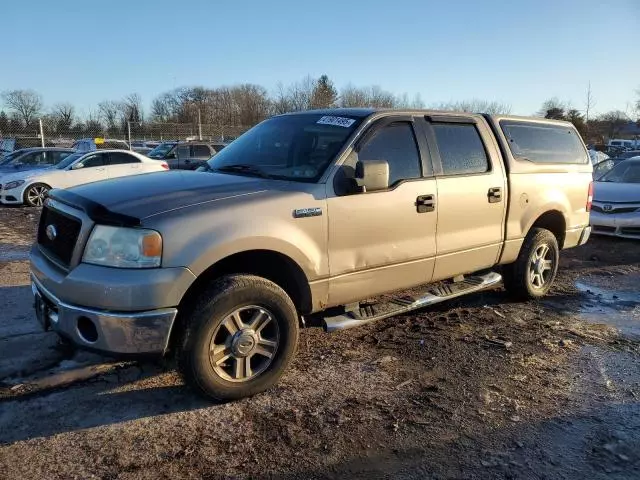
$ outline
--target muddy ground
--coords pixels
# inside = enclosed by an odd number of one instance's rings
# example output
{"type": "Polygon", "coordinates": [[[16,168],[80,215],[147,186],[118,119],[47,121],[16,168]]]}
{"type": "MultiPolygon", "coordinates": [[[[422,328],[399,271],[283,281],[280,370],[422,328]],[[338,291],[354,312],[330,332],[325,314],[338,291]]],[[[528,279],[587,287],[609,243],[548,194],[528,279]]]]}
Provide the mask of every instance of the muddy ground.
{"type": "Polygon", "coordinates": [[[557,478],[604,479],[640,478],[640,243],[595,237],[584,247],[563,252],[561,271],[554,292],[542,302],[511,303],[501,289],[465,297],[441,306],[331,335],[312,329],[303,331],[295,363],[276,388],[253,398],[229,404],[212,404],[191,393],[168,363],[114,362],[96,355],[72,351],[58,344],[54,334],[40,332],[33,315],[26,256],[38,214],[33,210],[0,208],[0,478],[89,478],[112,479],[201,478],[557,478]]]}

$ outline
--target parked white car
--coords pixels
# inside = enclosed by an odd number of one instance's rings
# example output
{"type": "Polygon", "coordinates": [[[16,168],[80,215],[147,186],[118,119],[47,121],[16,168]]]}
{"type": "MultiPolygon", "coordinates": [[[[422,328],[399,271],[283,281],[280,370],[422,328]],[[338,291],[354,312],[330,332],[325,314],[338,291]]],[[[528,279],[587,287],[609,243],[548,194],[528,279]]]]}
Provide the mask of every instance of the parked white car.
{"type": "Polygon", "coordinates": [[[50,168],[32,171],[27,171],[0,176],[0,203],[14,205],[25,204],[31,206],[42,206],[49,190],[53,188],[67,188],[82,184],[114,178],[168,170],[168,164],[163,161],[154,160],[138,153],[126,150],[98,150],[89,152],[80,152],[72,154],[56,165],[50,168]]]}

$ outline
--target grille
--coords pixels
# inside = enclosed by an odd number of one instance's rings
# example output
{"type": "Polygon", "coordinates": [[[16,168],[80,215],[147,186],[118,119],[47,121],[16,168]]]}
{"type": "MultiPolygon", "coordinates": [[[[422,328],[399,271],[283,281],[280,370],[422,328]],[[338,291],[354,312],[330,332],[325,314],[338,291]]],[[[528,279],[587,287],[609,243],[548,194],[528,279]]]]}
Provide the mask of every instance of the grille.
{"type": "Polygon", "coordinates": [[[594,231],[599,232],[597,231],[604,232],[608,232],[612,233],[616,231],[616,227],[600,226],[594,226],[594,231]]]}
{"type": "Polygon", "coordinates": [[[606,211],[600,206],[592,205],[592,210],[602,213],[607,214],[633,213],[640,209],[640,207],[636,206],[632,207],[614,207],[610,210],[606,211]]]}
{"type": "Polygon", "coordinates": [[[632,235],[640,235],[640,227],[624,227],[626,228],[622,228],[621,231],[623,234],[632,235]]]}
{"type": "Polygon", "coordinates": [[[37,237],[39,246],[46,252],[66,266],[70,264],[73,253],[79,233],[81,229],[81,221],[75,218],[66,215],[45,206],[41,215],[37,237]],[[49,225],[54,225],[57,234],[52,241],[47,235],[46,230],[49,225]]]}

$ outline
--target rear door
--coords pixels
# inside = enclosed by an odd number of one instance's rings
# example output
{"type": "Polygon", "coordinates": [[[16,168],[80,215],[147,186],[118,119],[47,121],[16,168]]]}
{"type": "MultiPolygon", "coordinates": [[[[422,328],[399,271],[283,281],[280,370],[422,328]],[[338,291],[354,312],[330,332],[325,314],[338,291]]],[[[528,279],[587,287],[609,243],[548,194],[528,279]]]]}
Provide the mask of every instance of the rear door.
{"type": "Polygon", "coordinates": [[[437,181],[438,220],[436,241],[437,249],[433,280],[445,279],[462,273],[469,273],[493,266],[497,263],[504,236],[504,222],[506,210],[506,177],[496,144],[486,123],[477,117],[438,115],[426,117],[426,125],[437,181]]]}
{"type": "Polygon", "coordinates": [[[142,173],[141,165],[141,161],[135,156],[125,152],[109,152],[109,164],[107,169],[108,171],[109,178],[114,178],[142,173]]]}
{"type": "Polygon", "coordinates": [[[191,164],[192,152],[192,147],[193,146],[186,144],[176,146],[176,155],[177,159],[174,163],[170,163],[171,168],[185,169],[189,169],[191,164]]]}

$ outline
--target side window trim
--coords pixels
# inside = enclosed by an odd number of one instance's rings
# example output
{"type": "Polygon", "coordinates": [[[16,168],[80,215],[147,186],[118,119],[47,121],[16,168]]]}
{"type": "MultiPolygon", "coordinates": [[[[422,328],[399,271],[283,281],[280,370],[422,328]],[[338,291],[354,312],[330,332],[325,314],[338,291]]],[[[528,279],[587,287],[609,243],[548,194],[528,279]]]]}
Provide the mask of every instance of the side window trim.
{"type": "Polygon", "coordinates": [[[490,175],[494,173],[494,169],[493,160],[490,154],[485,141],[476,121],[471,121],[471,117],[460,117],[460,120],[450,122],[440,120],[441,116],[437,121],[431,121],[431,117],[426,116],[425,119],[425,126],[426,134],[430,150],[435,176],[445,178],[452,177],[490,175]],[[433,124],[456,125],[472,125],[478,135],[484,150],[487,161],[488,168],[485,172],[467,173],[445,174],[441,157],[433,124]]]}

